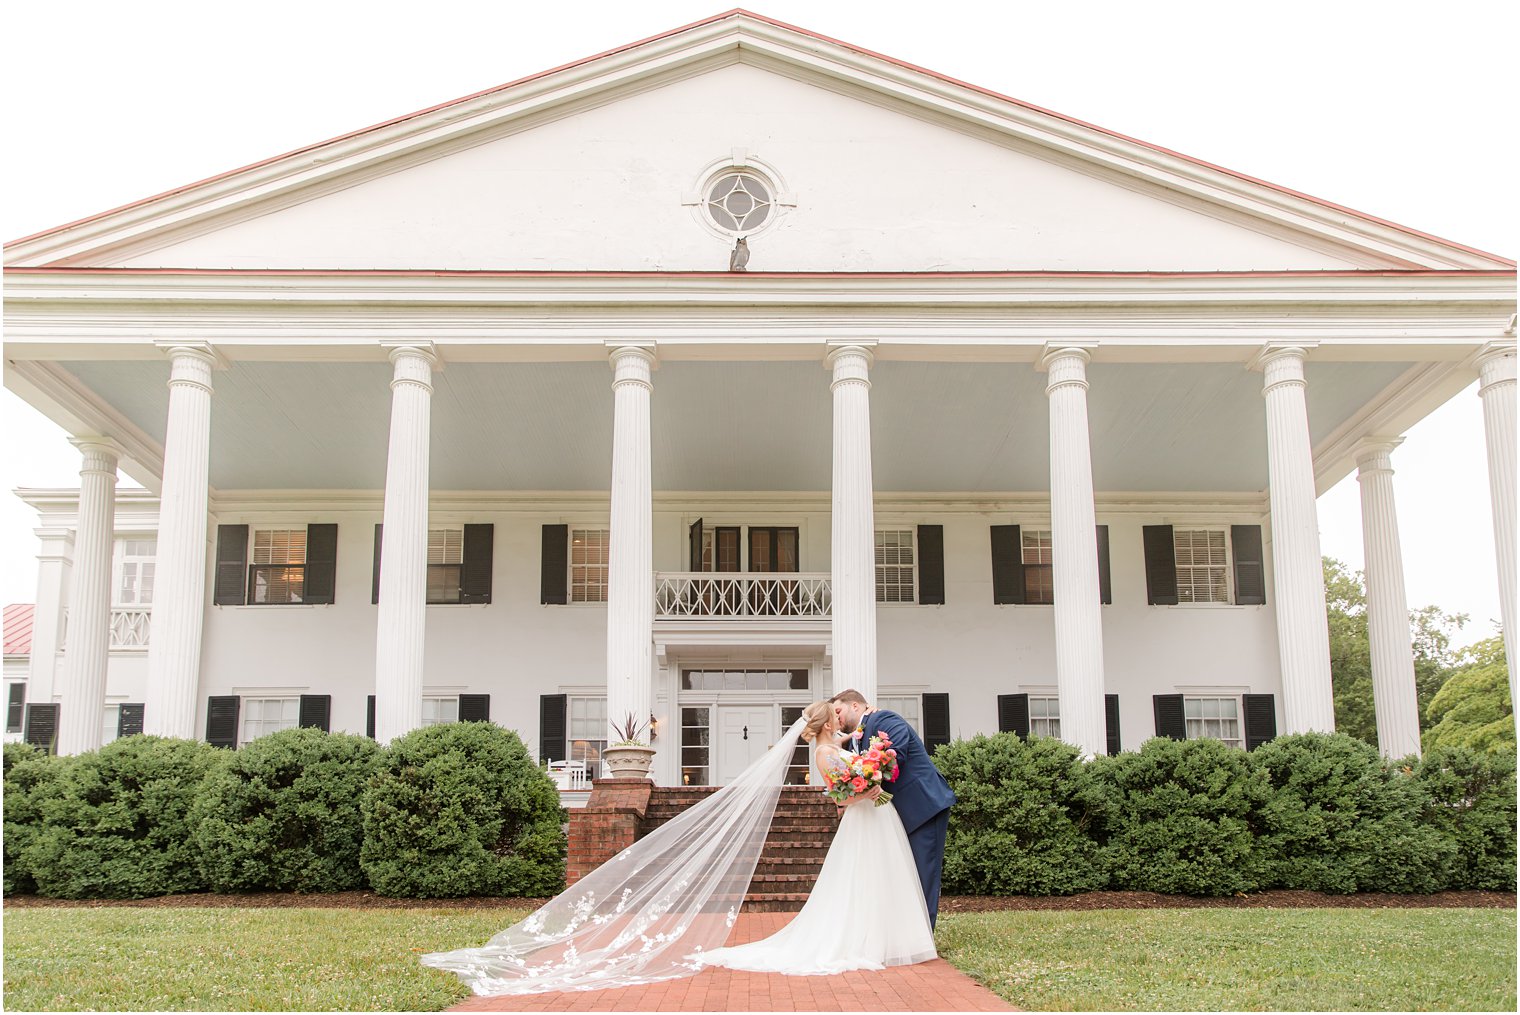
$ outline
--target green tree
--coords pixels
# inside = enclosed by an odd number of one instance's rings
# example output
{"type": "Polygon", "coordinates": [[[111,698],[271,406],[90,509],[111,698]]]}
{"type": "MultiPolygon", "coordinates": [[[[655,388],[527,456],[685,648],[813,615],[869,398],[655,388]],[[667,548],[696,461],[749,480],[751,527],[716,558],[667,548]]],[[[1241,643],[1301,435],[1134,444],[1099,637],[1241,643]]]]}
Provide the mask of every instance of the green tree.
{"type": "Polygon", "coordinates": [[[1474,644],[1464,651],[1458,664],[1424,710],[1426,726],[1422,735],[1422,748],[1427,751],[1439,747],[1466,747],[1474,750],[1514,753],[1516,749],[1516,731],[1508,679],[1508,671],[1502,637],[1497,635],[1474,644]]]}
{"type": "MultiPolygon", "coordinates": [[[[1353,571],[1335,558],[1323,558],[1336,729],[1376,746],[1377,738],[1366,609],[1365,572],[1353,571]]],[[[1426,711],[1458,661],[1451,647],[1451,637],[1468,622],[1467,614],[1449,614],[1432,605],[1411,611],[1410,618],[1418,706],[1422,731],[1427,728],[1426,711]]]]}

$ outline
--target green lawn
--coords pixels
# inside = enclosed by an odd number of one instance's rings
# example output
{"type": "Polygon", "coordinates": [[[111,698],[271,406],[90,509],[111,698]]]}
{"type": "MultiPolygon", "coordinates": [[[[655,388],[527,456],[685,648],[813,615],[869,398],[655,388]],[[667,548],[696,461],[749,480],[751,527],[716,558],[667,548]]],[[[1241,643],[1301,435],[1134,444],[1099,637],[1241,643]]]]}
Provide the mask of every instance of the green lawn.
{"type": "Polygon", "coordinates": [[[110,908],[7,909],[4,914],[4,1005],[7,1010],[98,1010],[429,1011],[443,1009],[471,995],[455,975],[421,966],[416,957],[422,953],[475,945],[526,915],[526,910],[492,907],[472,911],[434,910],[110,908]]]}
{"type": "MultiPolygon", "coordinates": [[[[1516,911],[1460,909],[1259,909],[1255,910],[1128,910],[947,914],[938,927],[941,954],[1020,1008],[1059,1010],[1515,1010],[1516,911]]],[[[502,906],[475,910],[193,909],[125,908],[9,908],[4,915],[4,986],[6,1010],[438,1010],[470,996],[454,975],[420,966],[418,953],[475,945],[526,913],[502,906]]]]}
{"type": "Polygon", "coordinates": [[[937,940],[941,955],[1018,1007],[1033,1010],[1516,1010],[1516,912],[1496,909],[1161,909],[1073,912],[1037,911],[950,915],[939,922],[937,940]]]}

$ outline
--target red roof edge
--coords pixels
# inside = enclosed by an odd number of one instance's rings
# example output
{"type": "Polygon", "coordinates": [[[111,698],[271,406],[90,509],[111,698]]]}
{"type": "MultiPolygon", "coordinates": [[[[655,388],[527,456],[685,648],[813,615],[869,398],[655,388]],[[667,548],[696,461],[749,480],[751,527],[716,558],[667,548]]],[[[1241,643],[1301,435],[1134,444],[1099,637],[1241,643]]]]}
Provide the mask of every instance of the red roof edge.
{"type": "Polygon", "coordinates": [[[7,656],[18,655],[30,655],[33,631],[34,604],[7,604],[3,611],[3,654],[7,656]]]}
{"type": "Polygon", "coordinates": [[[780,271],[632,270],[475,269],[326,269],[300,268],[280,269],[151,267],[20,266],[4,268],[6,275],[99,275],[103,274],[248,276],[407,277],[674,278],[828,278],[853,279],[904,278],[1181,278],[1444,277],[1515,278],[1515,269],[1314,269],[1243,271],[1113,271],[1087,270],[889,271],[780,271]]]}
{"type": "Polygon", "coordinates": [[[1018,99],[885,54],[741,8],[735,8],[701,20],[502,84],[416,111],[275,156],[7,242],[6,247],[60,231],[287,158],[463,102],[512,87],[726,19],[742,16],[842,48],[1088,129],[1342,213],[1513,266],[1516,260],[1416,229],[1227,168],[1018,99]]]}

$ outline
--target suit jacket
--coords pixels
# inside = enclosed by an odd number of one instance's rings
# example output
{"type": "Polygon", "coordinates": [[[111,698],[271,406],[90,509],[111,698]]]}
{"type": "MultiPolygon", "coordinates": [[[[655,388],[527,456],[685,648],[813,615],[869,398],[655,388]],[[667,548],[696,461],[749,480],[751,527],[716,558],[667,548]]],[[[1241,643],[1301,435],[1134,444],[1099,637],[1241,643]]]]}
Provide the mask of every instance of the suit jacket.
{"type": "Polygon", "coordinates": [[[852,744],[847,742],[850,750],[862,751],[867,748],[872,735],[883,732],[892,742],[892,747],[897,753],[899,772],[897,781],[885,785],[906,832],[910,834],[956,803],[956,797],[944,777],[933,764],[920,737],[900,715],[889,710],[876,710],[866,715],[861,726],[862,736],[852,744]]]}

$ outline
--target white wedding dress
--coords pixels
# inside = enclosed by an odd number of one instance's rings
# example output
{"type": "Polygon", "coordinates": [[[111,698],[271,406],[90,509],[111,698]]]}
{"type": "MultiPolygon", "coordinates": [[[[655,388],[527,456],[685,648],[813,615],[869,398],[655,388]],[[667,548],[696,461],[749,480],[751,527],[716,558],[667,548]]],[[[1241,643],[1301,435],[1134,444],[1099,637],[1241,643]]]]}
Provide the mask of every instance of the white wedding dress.
{"type": "Polygon", "coordinates": [[[800,975],[827,975],[852,970],[872,970],[927,961],[938,957],[919,876],[903,826],[890,802],[879,806],[863,802],[847,807],[805,905],[785,927],[769,937],[746,944],[719,948],[692,956],[702,964],[742,970],[800,975]]]}

